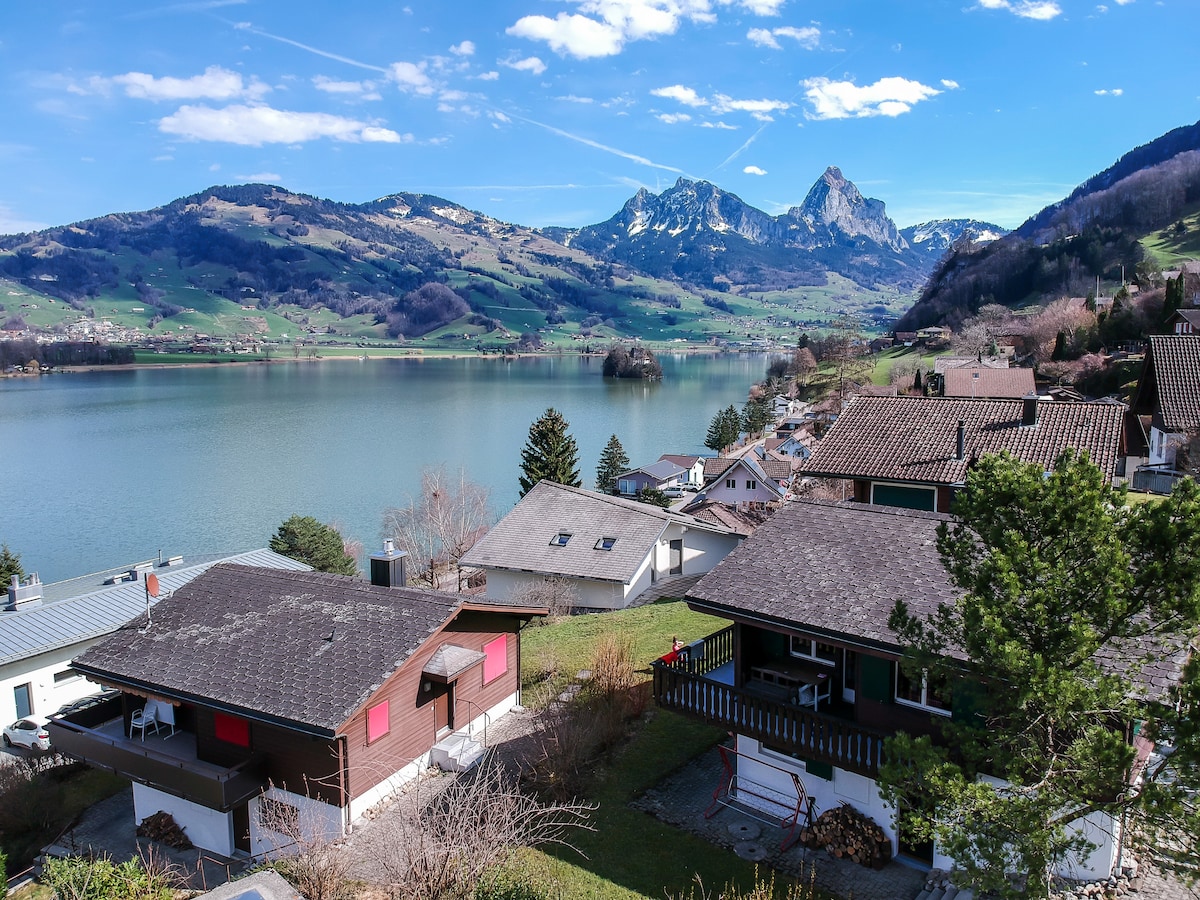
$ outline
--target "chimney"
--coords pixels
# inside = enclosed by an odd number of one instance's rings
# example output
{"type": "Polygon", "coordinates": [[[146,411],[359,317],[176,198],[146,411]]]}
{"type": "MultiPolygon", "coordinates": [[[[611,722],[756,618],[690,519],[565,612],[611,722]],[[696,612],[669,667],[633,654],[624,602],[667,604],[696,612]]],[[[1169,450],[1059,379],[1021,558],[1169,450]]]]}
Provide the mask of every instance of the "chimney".
{"type": "Polygon", "coordinates": [[[35,572],[23,586],[19,576],[15,574],[11,576],[11,582],[8,588],[8,602],[4,609],[8,611],[15,611],[22,608],[39,604],[42,598],[42,585],[35,572]]]}
{"type": "Polygon", "coordinates": [[[965,459],[966,429],[964,420],[959,420],[957,426],[956,459],[961,461],[965,459]]]}
{"type": "Polygon", "coordinates": [[[406,560],[408,553],[395,550],[393,539],[385,539],[382,552],[370,555],[370,581],[372,585],[387,587],[405,587],[407,582],[406,560]]]}
{"type": "Polygon", "coordinates": [[[128,576],[128,580],[135,581],[143,580],[146,574],[150,572],[153,567],[151,563],[138,563],[129,570],[128,576]]]}
{"type": "Polygon", "coordinates": [[[1038,417],[1038,396],[1032,392],[1022,398],[1022,411],[1021,426],[1036,426],[1038,417]]]}

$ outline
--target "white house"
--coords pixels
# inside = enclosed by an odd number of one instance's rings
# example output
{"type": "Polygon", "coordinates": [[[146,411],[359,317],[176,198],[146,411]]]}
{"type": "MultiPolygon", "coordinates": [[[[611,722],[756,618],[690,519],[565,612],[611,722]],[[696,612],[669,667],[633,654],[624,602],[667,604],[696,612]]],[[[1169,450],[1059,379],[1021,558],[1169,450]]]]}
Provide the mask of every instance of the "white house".
{"type": "Polygon", "coordinates": [[[562,577],[572,581],[578,606],[599,609],[624,608],[653,583],[664,577],[707,573],[746,536],[732,528],[638,502],[543,480],[527,493],[509,513],[461,558],[462,565],[486,571],[488,598],[508,599],[525,586],[538,583],[549,577],[562,577]]]}

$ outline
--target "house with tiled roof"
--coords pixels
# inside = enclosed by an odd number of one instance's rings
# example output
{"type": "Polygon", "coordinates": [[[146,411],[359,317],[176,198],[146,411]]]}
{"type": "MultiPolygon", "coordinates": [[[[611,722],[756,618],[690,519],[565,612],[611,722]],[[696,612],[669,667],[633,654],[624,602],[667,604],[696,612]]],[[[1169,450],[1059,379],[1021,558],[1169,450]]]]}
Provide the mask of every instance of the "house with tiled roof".
{"type": "Polygon", "coordinates": [[[461,565],[486,572],[486,597],[506,600],[550,578],[563,578],[572,586],[576,606],[593,609],[617,609],[627,607],[650,585],[669,576],[702,574],[710,569],[739,543],[744,534],[734,529],[645,503],[546,481],[539,482],[479,541],[462,557],[461,565]]]}
{"type": "Polygon", "coordinates": [[[928,397],[859,397],[850,403],[798,471],[804,476],[853,480],[853,499],[859,502],[949,512],[954,486],[962,484],[971,465],[985,455],[1006,452],[1024,461],[1042,465],[1048,470],[1065,449],[1086,453],[1110,480],[1122,475],[1122,437],[1126,406],[1108,401],[1075,403],[1035,399],[979,399],[928,397]]]}
{"type": "Polygon", "coordinates": [[[941,394],[947,397],[963,397],[975,399],[998,398],[1020,399],[1036,391],[1033,369],[1023,367],[1001,368],[977,367],[958,367],[946,370],[941,377],[941,394]]]}
{"type": "Polygon", "coordinates": [[[219,562],[280,569],[307,570],[310,566],[264,548],[235,554],[159,558],[57,582],[43,583],[34,575],[8,586],[7,604],[0,606],[0,725],[31,715],[45,716],[94,692],[97,688],[69,666],[72,659],[132,619],[143,615],[163,597],[172,594],[219,562]]]}
{"type": "Polygon", "coordinates": [[[1200,334],[1200,309],[1194,308],[1181,308],[1176,310],[1167,322],[1166,327],[1169,334],[1182,335],[1200,334]]]}
{"type": "Polygon", "coordinates": [[[764,470],[764,462],[751,453],[735,459],[696,496],[693,502],[715,501],[736,507],[758,507],[777,504],[786,499],[787,487],[791,478],[791,462],[784,460],[770,460],[771,474],[764,470]]]}
{"type": "Polygon", "coordinates": [[[690,478],[691,469],[670,460],[662,459],[654,463],[620,473],[617,477],[618,491],[623,496],[633,496],[646,489],[661,490],[682,485],[690,478]]]}
{"type": "Polygon", "coordinates": [[[1168,469],[1174,468],[1176,452],[1191,432],[1200,427],[1200,334],[1151,335],[1133,406],[1134,412],[1149,418],[1148,437],[1148,465],[1168,469]]]}
{"type": "Polygon", "coordinates": [[[704,459],[704,467],[703,474],[704,484],[709,484],[725,472],[736,461],[736,457],[712,457],[704,459]]]}
{"type": "Polygon", "coordinates": [[[684,484],[688,488],[698,488],[704,484],[704,467],[705,461],[703,457],[690,455],[663,454],[659,460],[672,463],[686,470],[688,474],[684,484]]]}
{"type": "MultiPolygon", "coordinates": [[[[937,550],[937,530],[951,518],[945,514],[859,504],[792,502],[780,509],[686,594],[689,608],[729,621],[729,626],[693,644],[685,658],[653,663],[656,703],[734,734],[733,752],[723,754],[731,768],[722,786],[733,790],[726,798],[780,821],[803,807],[806,796],[818,812],[848,804],[881,826],[894,854],[922,867],[952,868],[952,861],[938,847],[909,838],[899,830],[895,810],[882,800],[877,784],[885,738],[899,731],[943,742],[941,723],[974,715],[969,695],[908,677],[899,664],[904,649],[887,621],[898,600],[922,620],[961,595],[948,576],[937,550]]],[[[1076,824],[1097,847],[1087,859],[1076,859],[1072,877],[1107,879],[1119,855],[1117,822],[1095,813],[1076,824]]],[[[1160,702],[1178,681],[1190,651],[1181,646],[1163,649],[1154,662],[1130,675],[1140,698],[1160,702]]],[[[1100,656],[1100,664],[1119,671],[1122,660],[1100,656]]],[[[951,647],[948,657],[969,664],[962,652],[951,647]]]]}
{"type": "Polygon", "coordinates": [[[288,571],[217,564],[157,604],[150,617],[128,623],[73,661],[74,671],[118,693],[114,698],[53,720],[48,727],[55,748],[132,780],[135,818],[139,821],[159,811],[168,812],[196,846],[223,856],[269,854],[285,837],[271,827],[282,818],[317,836],[341,837],[352,821],[432,762],[456,769],[480,754],[480,731],[519,702],[519,628],[547,610],[474,597],[404,588],[404,554],[388,550],[371,558],[372,581],[311,571],[288,571]]]}

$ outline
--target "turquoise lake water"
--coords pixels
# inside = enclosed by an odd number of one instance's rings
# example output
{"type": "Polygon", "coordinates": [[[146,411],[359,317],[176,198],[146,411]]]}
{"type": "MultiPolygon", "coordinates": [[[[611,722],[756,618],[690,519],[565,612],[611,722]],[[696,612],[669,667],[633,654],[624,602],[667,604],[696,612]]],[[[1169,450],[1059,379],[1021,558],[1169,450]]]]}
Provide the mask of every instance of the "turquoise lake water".
{"type": "Polygon", "coordinates": [[[661,357],[665,379],[654,383],[606,380],[596,358],[536,357],[506,362],[498,358],[299,361],[261,365],[100,372],[0,380],[0,540],[20,555],[25,568],[53,581],[157,556],[208,554],[265,546],[278,524],[295,512],[336,524],[371,550],[380,544],[383,509],[404,503],[419,488],[421,468],[443,464],[490,488],[494,513],[501,516],[517,501],[520,451],[532,421],[551,405],[566,415],[580,450],[581,476],[590,489],[600,451],[615,432],[635,466],[652,462],[663,453],[701,453],[708,424],[719,408],[744,404],[748,387],[766,374],[764,355],[726,355],[661,357]]]}

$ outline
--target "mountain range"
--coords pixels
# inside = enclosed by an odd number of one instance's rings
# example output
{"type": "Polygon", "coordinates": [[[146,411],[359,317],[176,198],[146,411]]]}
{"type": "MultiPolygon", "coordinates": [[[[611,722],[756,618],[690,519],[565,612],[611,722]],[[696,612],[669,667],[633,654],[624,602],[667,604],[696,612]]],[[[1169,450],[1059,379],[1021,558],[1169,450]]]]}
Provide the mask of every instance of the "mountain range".
{"type": "Polygon", "coordinates": [[[152,210],[112,215],[34,233],[0,238],[0,279],[7,287],[0,319],[13,327],[49,327],[66,308],[161,333],[289,334],[323,332],[364,339],[398,336],[495,344],[518,334],[555,333],[557,338],[643,336],[666,340],[777,333],[854,310],[882,324],[901,313],[936,261],[938,240],[947,245],[967,230],[990,235],[999,228],[960,220],[919,226],[912,245],[888,218],[882,201],[866,198],[832,166],[816,182],[801,205],[775,217],[708,182],[683,179],[657,196],[641,189],[609,221],[581,229],[536,229],[505,223],[432,195],[397,193],[363,204],[345,204],[266,185],[216,186],[152,210]]]}

